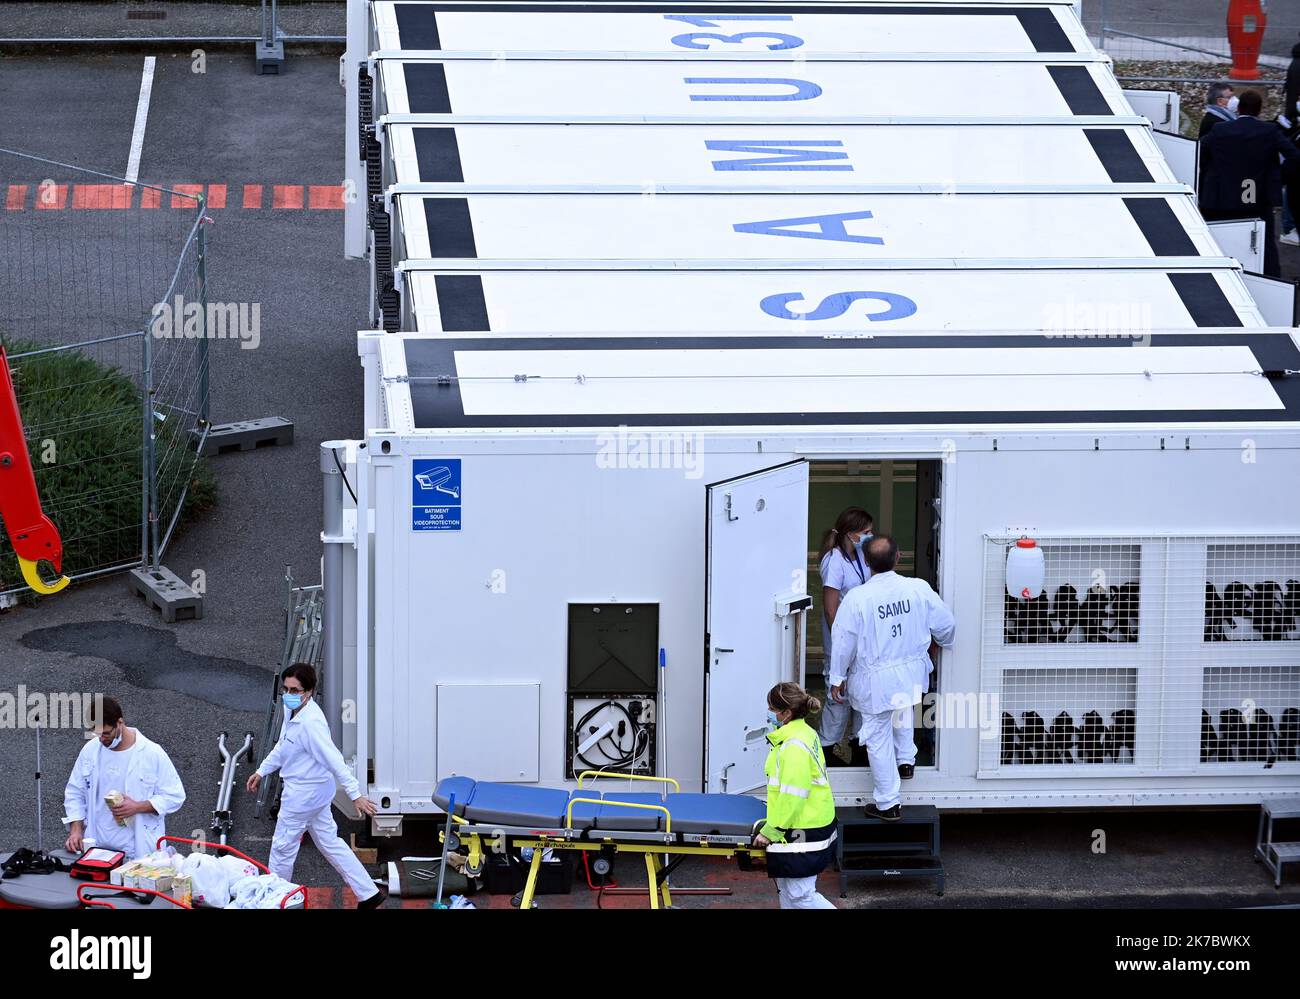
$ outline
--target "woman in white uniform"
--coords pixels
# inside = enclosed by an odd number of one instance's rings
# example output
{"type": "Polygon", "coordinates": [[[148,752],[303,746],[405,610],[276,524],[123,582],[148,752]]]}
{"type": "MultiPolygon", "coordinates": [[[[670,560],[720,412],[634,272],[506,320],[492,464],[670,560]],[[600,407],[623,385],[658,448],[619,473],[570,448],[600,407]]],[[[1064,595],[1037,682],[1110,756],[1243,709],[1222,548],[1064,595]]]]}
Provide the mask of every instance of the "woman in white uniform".
{"type": "Polygon", "coordinates": [[[255,793],[263,777],[279,769],[284,786],[268,864],[270,871],[289,882],[304,832],[309,832],[318,850],[345,881],[358,900],[358,909],[376,909],[387,896],[386,890],[379,888],[345,842],[340,838],[331,809],[336,787],[341,785],[360,813],[373,817],[376,805],[361,794],[359,785],[333,741],[324,714],[311,698],[317,683],[315,669],[307,663],[295,663],[283,672],[282,698],[287,714],[278,743],[247,782],[247,791],[255,793]]]}
{"type": "MultiPolygon", "coordinates": [[[[862,554],[862,547],[872,536],[873,516],[861,507],[848,507],[840,513],[833,528],[824,535],[821,548],[819,570],[823,585],[823,638],[824,662],[829,666],[832,654],[832,629],[837,611],[844,596],[853,589],[865,583],[871,573],[862,554]]],[[[826,698],[819,724],[819,736],[828,766],[846,765],[832,749],[850,732],[857,734],[862,728],[862,718],[848,703],[826,698]]],[[[868,766],[865,748],[854,740],[850,766],[868,766]]]]}

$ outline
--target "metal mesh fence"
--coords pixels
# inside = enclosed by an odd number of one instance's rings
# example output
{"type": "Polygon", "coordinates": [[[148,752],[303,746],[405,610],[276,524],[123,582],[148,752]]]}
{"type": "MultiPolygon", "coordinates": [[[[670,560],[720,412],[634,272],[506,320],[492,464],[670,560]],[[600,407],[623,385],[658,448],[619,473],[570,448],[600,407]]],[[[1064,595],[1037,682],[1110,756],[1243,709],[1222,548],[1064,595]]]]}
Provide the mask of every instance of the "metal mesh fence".
{"type": "MultiPolygon", "coordinates": [[[[224,308],[209,310],[205,277],[207,238],[205,217],[200,209],[188,234],[175,273],[163,301],[172,303],[172,337],[153,336],[149,356],[153,445],[151,457],[154,492],[151,538],[155,559],[162,559],[179,519],[194,479],[198,450],[209,429],[209,335],[232,332],[222,328],[227,318],[224,308]],[[200,316],[198,337],[186,337],[186,308],[200,316]],[[182,316],[181,328],[177,331],[175,319],[178,309],[182,316]]],[[[159,334],[161,324],[155,323],[154,333],[159,334]]]]}
{"type": "MultiPolygon", "coordinates": [[[[1226,68],[1232,61],[1225,16],[1214,19],[1193,16],[1175,21],[1135,17],[1106,0],[1095,0],[1084,5],[1082,20],[1093,44],[1109,54],[1124,71],[1131,62],[1159,64],[1164,66],[1147,67],[1147,71],[1173,77],[1193,77],[1213,80],[1226,75],[1226,68]]],[[[1275,7],[1260,37],[1259,67],[1263,81],[1280,81],[1285,78],[1293,47],[1300,39],[1300,17],[1296,11],[1275,7]]]]}
{"type": "MultiPolygon", "coordinates": [[[[195,196],[156,188],[22,153],[0,149],[0,333],[7,349],[36,484],[46,514],[59,527],[64,546],[63,572],[78,579],[144,564],[161,556],[196,470],[197,453],[190,448],[191,430],[206,428],[207,344],[204,339],[156,335],[159,306],[175,307],[177,294],[186,302],[206,302],[202,256],[206,240],[202,201],[195,196]]],[[[0,595],[25,590],[7,535],[0,532],[0,595]]]]}
{"type": "Polygon", "coordinates": [[[1006,596],[1004,563],[1011,538],[986,538],[981,692],[998,695],[1002,736],[981,745],[981,773],[1060,774],[1062,767],[1099,767],[1117,773],[1170,775],[1212,772],[1300,773],[1300,539],[1285,537],[1147,537],[1039,538],[1047,566],[1044,594],[1028,602],[1006,596]]]}

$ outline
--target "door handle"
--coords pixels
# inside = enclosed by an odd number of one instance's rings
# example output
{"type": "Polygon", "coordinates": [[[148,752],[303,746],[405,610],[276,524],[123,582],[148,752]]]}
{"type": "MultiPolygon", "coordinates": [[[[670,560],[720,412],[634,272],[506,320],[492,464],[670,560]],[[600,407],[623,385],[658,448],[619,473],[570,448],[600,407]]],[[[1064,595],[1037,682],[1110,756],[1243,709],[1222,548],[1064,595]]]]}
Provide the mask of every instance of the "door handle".
{"type": "Polygon", "coordinates": [[[714,652],[721,653],[733,653],[736,651],[732,648],[715,648],[714,652]]]}

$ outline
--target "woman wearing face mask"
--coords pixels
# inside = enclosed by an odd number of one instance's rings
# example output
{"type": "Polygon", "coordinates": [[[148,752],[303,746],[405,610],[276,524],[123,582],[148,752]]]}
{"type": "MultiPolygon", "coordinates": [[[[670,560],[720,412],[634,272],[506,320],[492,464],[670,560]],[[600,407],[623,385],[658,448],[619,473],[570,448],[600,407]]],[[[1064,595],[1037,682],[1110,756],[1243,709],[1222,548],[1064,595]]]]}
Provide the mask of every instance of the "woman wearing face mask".
{"type": "Polygon", "coordinates": [[[287,713],[278,743],[247,782],[247,791],[255,794],[263,778],[279,769],[284,786],[268,864],[272,873],[290,882],[303,833],[309,831],[318,850],[347,883],[358,900],[358,909],[376,909],[387,896],[387,891],[378,887],[339,834],[331,811],[336,785],[341,785],[360,813],[372,817],[376,811],[375,804],[361,794],[359,785],[332,739],[325,716],[312,698],[316,683],[316,671],[309,663],[295,663],[282,673],[282,701],[287,713]]]}
{"type": "MultiPolygon", "coordinates": [[[[872,537],[873,519],[870,513],[859,507],[848,507],[840,513],[833,528],[824,535],[820,555],[820,574],[823,585],[823,638],[824,662],[830,664],[832,649],[832,626],[842,599],[850,590],[866,582],[871,573],[862,554],[862,546],[872,537]]],[[[862,726],[862,718],[846,703],[840,703],[828,698],[819,723],[821,744],[830,766],[841,766],[845,763],[831,750],[851,732],[854,736],[851,766],[868,766],[866,749],[857,743],[856,736],[862,726]]]]}
{"type": "Polygon", "coordinates": [[[835,808],[819,740],[805,719],[821,705],[796,683],[786,682],[774,686],[768,693],[768,721],[774,730],[766,735],[771,747],[765,767],[768,782],[766,819],[755,838],[755,845],[766,849],[767,875],[775,880],[782,909],[835,909],[834,905],[816,890],[816,878],[832,861],[836,836],[835,808]]]}

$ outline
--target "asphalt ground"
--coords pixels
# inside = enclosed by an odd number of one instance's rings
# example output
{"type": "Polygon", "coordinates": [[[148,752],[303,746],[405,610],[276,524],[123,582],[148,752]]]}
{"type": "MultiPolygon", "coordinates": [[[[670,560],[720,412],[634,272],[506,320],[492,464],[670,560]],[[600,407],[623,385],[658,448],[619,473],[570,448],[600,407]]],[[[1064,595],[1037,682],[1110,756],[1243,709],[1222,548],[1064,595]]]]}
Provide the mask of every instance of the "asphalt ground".
{"type": "MultiPolygon", "coordinates": [[[[334,56],[293,56],[283,77],[253,76],[249,54],[210,52],[203,74],[184,56],[159,55],[139,177],[166,186],[188,183],[267,186],[262,208],[244,208],[233,192],[226,208],[211,210],[210,298],[262,304],[261,346],[243,351],[232,341],[213,343],[212,414],[217,422],[277,414],[296,423],[295,445],[215,458],[221,492],[215,510],[187,526],[168,553],[167,565],[185,579],[202,569],[208,586],[204,619],[167,627],[128,592],[121,577],[75,587],[54,600],[0,614],[0,691],[108,691],[122,698],[130,721],[168,749],[186,785],[189,799],[168,830],[185,835],[207,827],[218,787],[217,732],[261,732],[262,709],[282,637],[282,574],[289,563],[303,581],[315,582],[320,554],[317,441],[360,434],[361,388],[353,332],[366,324],[366,265],[342,259],[342,211],[326,208],[272,208],[269,188],[337,185],[343,177],[343,97],[334,56]]],[[[1239,811],[952,815],[943,822],[949,891],[940,901],[926,882],[852,883],[848,906],[1228,906],[1300,901],[1295,877],[1278,893],[1251,859],[1255,813],[1239,811]],[[1106,853],[1094,852],[1096,829],[1107,832],[1106,853]]],[[[6,144],[119,174],[126,166],[143,59],[133,54],[23,56],[0,59],[0,132],[6,144]]],[[[35,738],[28,728],[0,728],[0,842],[7,847],[35,842],[35,738]]],[[[43,740],[45,845],[61,840],[62,786],[83,737],[79,731],[53,731],[43,740]]],[[[686,866],[678,883],[723,878],[738,891],[732,900],[691,899],[689,905],[774,904],[766,880],[699,864],[686,866]]],[[[249,795],[235,798],[236,843],[259,857],[269,850],[270,821],[253,819],[249,795]]],[[[337,889],[340,881],[307,844],[296,874],[309,885],[337,889]]],[[[595,904],[585,891],[569,897],[568,905],[595,904]]],[[[1298,273],[1294,250],[1285,256],[1292,274],[1298,273]]]]}
{"type": "MultiPolygon", "coordinates": [[[[235,341],[212,341],[211,412],[216,422],[275,415],[295,422],[296,444],[215,458],[219,500],[211,515],[187,525],[168,553],[166,564],[187,581],[201,569],[208,585],[204,619],[170,627],[129,593],[122,577],[74,587],[58,598],[0,615],[0,690],[105,691],[120,696],[132,721],[170,752],[188,789],[188,801],[168,829],[185,832],[207,828],[217,793],[217,732],[262,731],[263,709],[283,635],[282,580],[287,563],[304,583],[319,579],[320,500],[317,442],[360,435],[361,389],[354,331],[368,325],[366,265],[342,258],[342,210],[271,208],[273,185],[291,188],[342,184],[343,98],[335,56],[295,57],[285,76],[255,76],[247,54],[211,52],[203,74],[193,73],[189,56],[158,55],[139,179],[168,187],[182,183],[227,184],[232,193],[226,209],[210,209],[209,299],[261,304],[261,341],[256,350],[241,349],[235,341]],[[243,208],[239,194],[245,184],[264,185],[263,209],[243,208]]],[[[138,53],[0,59],[0,144],[120,175],[126,169],[143,63],[138,53]]],[[[31,730],[0,730],[0,842],[32,842],[34,835],[34,739],[31,730]]],[[[45,742],[47,843],[59,833],[63,782],[83,738],[79,732],[53,732],[45,742]]],[[[237,794],[237,841],[264,857],[272,826],[253,819],[247,795],[237,794]]],[[[298,873],[310,883],[335,884],[334,872],[306,847],[298,873]]],[[[31,183],[58,172],[43,166],[31,183]]]]}

